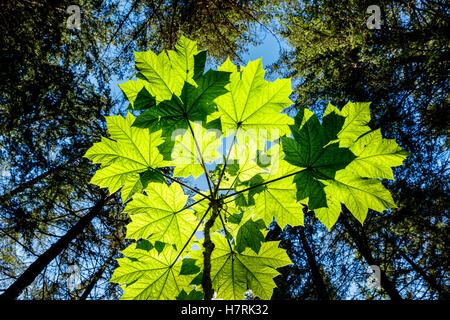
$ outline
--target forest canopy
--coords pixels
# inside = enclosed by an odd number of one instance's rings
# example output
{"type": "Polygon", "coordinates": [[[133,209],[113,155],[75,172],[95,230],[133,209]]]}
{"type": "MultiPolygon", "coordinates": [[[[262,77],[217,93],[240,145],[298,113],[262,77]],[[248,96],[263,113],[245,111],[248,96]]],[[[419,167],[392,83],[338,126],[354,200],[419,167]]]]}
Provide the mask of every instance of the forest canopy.
{"type": "MultiPolygon", "coordinates": [[[[285,251],[284,262],[270,267],[270,294],[259,294],[264,299],[312,299],[325,300],[356,299],[448,299],[449,265],[448,246],[449,162],[448,75],[449,66],[448,5],[445,1],[378,1],[382,19],[379,30],[367,27],[369,1],[204,1],[200,0],[158,1],[83,1],[80,5],[80,28],[67,28],[69,1],[3,1],[0,7],[1,22],[0,177],[0,295],[16,299],[119,299],[124,292],[116,282],[127,248],[140,246],[141,250],[166,250],[168,258],[177,252],[158,243],[168,240],[156,232],[150,243],[136,241],[143,237],[138,229],[131,230],[136,201],[131,195],[139,188],[181,199],[176,210],[183,209],[182,199],[188,197],[187,205],[199,200],[196,191],[208,187],[202,165],[167,166],[169,144],[158,144],[161,157],[150,159],[159,169],[159,177],[143,170],[134,175],[134,183],[103,183],[97,173],[114,159],[96,156],[101,168],[82,156],[92,154],[92,145],[113,145],[116,126],[135,124],[126,130],[137,132],[152,125],[152,139],[159,141],[181,124],[189,132],[189,122],[183,121],[183,115],[170,113],[180,101],[188,107],[190,119],[211,124],[206,128],[193,126],[191,130],[232,129],[235,124],[249,131],[269,119],[268,128],[279,128],[284,158],[283,174],[289,174],[289,165],[309,169],[292,175],[292,190],[279,191],[272,199],[270,188],[261,190],[265,177],[254,178],[257,168],[271,171],[261,161],[274,153],[259,154],[244,168],[232,165],[222,178],[223,167],[209,168],[208,176],[211,182],[223,180],[232,186],[234,177],[239,174],[237,196],[238,207],[265,200],[264,212],[255,213],[260,220],[238,220],[230,214],[227,219],[253,235],[249,238],[235,229],[237,252],[256,254],[278,243],[276,250],[285,251]],[[195,66],[204,65],[204,73],[188,67],[188,77],[178,81],[175,73],[169,77],[175,87],[174,92],[154,91],[144,83],[154,81],[146,67],[150,53],[176,52],[184,38],[197,42],[195,66]],[[250,72],[257,74],[266,91],[283,90],[275,113],[265,111],[239,118],[232,113],[240,108],[241,99],[231,108],[229,95],[250,72]],[[371,182],[381,200],[352,201],[344,184],[364,189],[354,176],[371,182]],[[209,84],[215,84],[210,97],[195,105],[185,99],[209,84]],[[286,201],[292,193],[297,203],[286,209],[295,215],[284,215],[275,199],[286,201]],[[368,286],[368,267],[377,265],[381,282],[368,286]],[[302,158],[307,132],[315,132],[307,158],[302,158]],[[167,190],[147,189],[162,181],[171,182],[167,190]],[[252,56],[260,45],[272,50],[263,52],[261,61],[252,56]],[[360,116],[357,130],[347,123],[356,112],[360,116]],[[331,159],[342,160],[339,165],[323,170],[331,159]],[[278,59],[266,60],[276,52],[278,59]],[[333,183],[323,183],[331,176],[333,183]]],[[[228,247],[226,237],[216,232],[217,252],[228,247]]],[[[237,147],[231,160],[248,158],[248,151],[237,147]]],[[[196,270],[203,266],[188,261],[178,267],[196,270]]],[[[257,297],[259,291],[245,292],[247,300],[257,297]]],[[[199,297],[194,293],[184,292],[188,298],[199,297]]],[[[169,240],[180,245],[182,237],[169,240]]],[[[231,204],[225,209],[237,213],[231,204]]],[[[201,218],[194,214],[191,223],[201,218]]]]}

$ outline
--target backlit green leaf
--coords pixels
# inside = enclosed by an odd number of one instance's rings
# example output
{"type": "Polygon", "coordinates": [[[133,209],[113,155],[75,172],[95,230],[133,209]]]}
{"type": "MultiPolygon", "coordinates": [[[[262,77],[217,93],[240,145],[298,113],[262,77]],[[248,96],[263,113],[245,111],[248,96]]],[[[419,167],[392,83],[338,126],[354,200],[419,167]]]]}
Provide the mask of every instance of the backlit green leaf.
{"type": "Polygon", "coordinates": [[[229,59],[218,69],[221,71],[231,72],[230,79],[230,84],[226,85],[229,92],[215,99],[217,105],[220,113],[223,130],[241,128],[245,130],[253,129],[256,130],[262,129],[267,131],[268,136],[272,135],[276,138],[289,133],[288,125],[293,123],[293,120],[287,115],[280,112],[293,103],[289,98],[292,91],[290,79],[278,79],[273,82],[264,80],[264,73],[261,60],[250,61],[246,67],[242,67],[239,72],[229,59]]]}
{"type": "MultiPolygon", "coordinates": [[[[279,241],[272,241],[262,243],[259,253],[255,253],[252,249],[248,248],[241,253],[234,250],[231,252],[229,246],[225,237],[217,233],[212,236],[215,247],[211,257],[211,277],[213,288],[217,293],[217,297],[226,300],[240,300],[244,298],[244,293],[250,288],[255,295],[263,299],[269,299],[272,295],[275,284],[273,280],[279,273],[276,269],[292,263],[283,249],[278,248],[279,241]]],[[[200,251],[195,251],[191,253],[197,255],[201,263],[202,260],[200,251]]]]}
{"type": "Polygon", "coordinates": [[[150,183],[145,190],[146,195],[142,194],[136,194],[133,199],[127,205],[123,212],[130,213],[131,221],[127,226],[127,233],[126,237],[130,239],[136,239],[144,238],[152,241],[155,240],[171,244],[175,244],[177,248],[181,248],[187,241],[195,229],[198,222],[193,210],[183,210],[188,197],[183,191],[180,185],[173,183],[170,187],[163,183],[150,183]]]}
{"type": "Polygon", "coordinates": [[[135,119],[131,113],[128,113],[127,117],[118,116],[106,117],[107,125],[110,139],[103,137],[101,142],[96,143],[88,150],[84,156],[90,159],[95,163],[101,163],[101,167],[91,179],[91,183],[95,184],[103,188],[107,187],[112,194],[122,188],[122,197],[123,201],[127,201],[134,193],[142,191],[143,186],[140,174],[145,172],[149,169],[154,169],[166,165],[157,147],[163,143],[160,131],[150,133],[148,129],[137,128],[132,126],[135,119]]]}
{"type": "Polygon", "coordinates": [[[115,269],[114,273],[110,281],[120,284],[124,292],[120,299],[125,300],[174,300],[182,290],[191,291],[190,283],[193,279],[195,275],[180,275],[182,264],[182,260],[175,261],[177,254],[176,250],[171,246],[165,246],[161,253],[155,250],[149,250],[149,251],[137,249],[135,244],[132,244],[121,252],[126,257],[117,259],[119,263],[119,267],[115,269]]]}

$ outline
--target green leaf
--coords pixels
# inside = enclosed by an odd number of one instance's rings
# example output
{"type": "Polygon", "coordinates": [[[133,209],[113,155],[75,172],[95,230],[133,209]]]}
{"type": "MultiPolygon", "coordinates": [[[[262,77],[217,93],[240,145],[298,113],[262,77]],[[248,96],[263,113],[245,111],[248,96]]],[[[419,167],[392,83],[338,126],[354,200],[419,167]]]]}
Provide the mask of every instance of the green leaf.
{"type": "Polygon", "coordinates": [[[156,252],[161,253],[164,249],[166,245],[167,244],[159,241],[155,241],[155,243],[154,248],[158,251],[156,252]]]}
{"type": "Polygon", "coordinates": [[[196,80],[198,85],[197,87],[187,84],[183,90],[181,97],[183,102],[184,110],[191,121],[200,120],[206,120],[205,116],[215,112],[215,106],[214,99],[228,92],[226,86],[229,82],[230,74],[226,72],[208,70],[207,72],[196,80]]]}
{"type": "Polygon", "coordinates": [[[186,82],[179,96],[173,95],[171,99],[160,102],[158,105],[147,110],[138,116],[134,125],[143,128],[149,128],[153,130],[163,130],[163,135],[167,137],[171,136],[173,131],[180,129],[187,128],[187,120],[207,122],[207,115],[212,114],[215,110],[213,100],[223,94],[227,92],[226,85],[229,81],[229,74],[225,72],[220,72],[210,70],[196,80],[199,85],[195,86],[186,82]]]}
{"type": "Polygon", "coordinates": [[[145,190],[146,195],[140,194],[136,194],[133,199],[125,207],[124,212],[130,214],[131,221],[127,226],[127,233],[126,237],[130,239],[136,239],[144,238],[152,241],[155,240],[171,244],[175,244],[179,250],[187,241],[196,228],[198,222],[193,210],[183,210],[188,197],[183,191],[179,184],[173,183],[170,187],[163,183],[150,183],[145,190]]]}
{"type": "Polygon", "coordinates": [[[121,116],[106,117],[108,131],[110,134],[110,139],[103,137],[101,142],[96,143],[88,150],[84,156],[90,159],[95,163],[101,163],[101,167],[91,179],[91,183],[95,184],[103,188],[107,187],[112,194],[122,188],[122,199],[125,203],[134,193],[142,191],[143,187],[140,174],[145,172],[149,169],[155,169],[166,165],[157,147],[163,143],[160,131],[150,133],[148,129],[144,129],[132,127],[135,117],[129,112],[126,119],[121,116]]]}
{"type": "Polygon", "coordinates": [[[349,147],[357,139],[362,135],[370,131],[371,130],[368,124],[371,118],[370,115],[370,103],[358,103],[348,102],[342,109],[338,114],[346,118],[341,130],[340,130],[338,134],[339,142],[340,147],[349,147]]]}
{"type": "Polygon", "coordinates": [[[119,86],[122,90],[126,98],[130,102],[131,110],[141,110],[151,108],[156,105],[156,101],[155,97],[151,95],[149,91],[151,91],[150,86],[148,82],[140,79],[135,80],[137,81],[130,80],[122,84],[119,84],[119,86]]]}
{"type": "Polygon", "coordinates": [[[181,36],[175,45],[175,50],[169,50],[168,55],[172,63],[173,72],[183,77],[185,82],[189,83],[194,86],[198,84],[193,80],[195,69],[195,60],[194,56],[198,54],[197,43],[183,36],[181,36]]]}
{"type": "Polygon", "coordinates": [[[332,141],[337,139],[337,136],[341,130],[345,122],[345,117],[341,115],[339,110],[335,107],[329,104],[327,108],[324,113],[322,122],[325,129],[325,134],[327,141],[332,141]]]}
{"type": "Polygon", "coordinates": [[[301,172],[296,175],[293,181],[297,184],[299,190],[297,192],[297,199],[302,200],[308,199],[307,204],[310,209],[316,209],[328,206],[327,205],[326,196],[324,189],[325,185],[309,170],[306,170],[301,172]]]}
{"type": "Polygon", "coordinates": [[[241,253],[246,248],[250,248],[257,253],[258,253],[261,247],[261,243],[263,243],[265,239],[265,234],[260,230],[266,228],[265,224],[263,220],[254,221],[250,219],[245,222],[239,229],[236,239],[236,244],[235,248],[237,252],[241,253]]]}
{"type": "Polygon", "coordinates": [[[354,216],[362,223],[363,223],[367,215],[369,208],[373,210],[381,212],[390,208],[397,208],[390,193],[379,180],[362,178],[353,173],[349,170],[341,170],[336,173],[335,179],[332,181],[324,181],[324,183],[328,185],[324,188],[326,193],[332,195],[347,207],[354,216]]]}
{"type": "Polygon", "coordinates": [[[140,173],[140,179],[144,190],[147,187],[150,182],[166,183],[166,178],[163,176],[161,171],[160,170],[148,169],[148,170],[142,173],[140,173]]]}
{"type": "Polygon", "coordinates": [[[326,195],[328,207],[318,208],[313,211],[315,215],[327,228],[329,231],[334,226],[338,219],[340,215],[341,211],[341,204],[335,194],[327,193],[326,195]]]}
{"type": "Polygon", "coordinates": [[[221,154],[217,151],[222,142],[219,131],[215,130],[207,130],[198,122],[191,123],[192,131],[188,130],[184,130],[184,134],[177,137],[171,154],[172,164],[176,166],[173,175],[176,176],[187,177],[191,175],[195,178],[197,178],[204,173],[202,165],[202,160],[206,163],[215,161],[221,158],[221,154]]]}
{"type": "Polygon", "coordinates": [[[292,164],[305,169],[295,175],[294,181],[297,185],[297,199],[303,203],[308,204],[309,210],[314,210],[317,217],[330,229],[337,220],[341,211],[342,202],[362,224],[365,219],[369,208],[378,211],[396,207],[389,192],[380,181],[367,178],[385,178],[394,179],[391,167],[401,165],[407,154],[398,146],[394,140],[383,139],[380,130],[371,131],[367,124],[370,120],[369,103],[349,103],[340,111],[330,104],[325,112],[322,126],[310,111],[301,110],[297,116],[295,126],[291,127],[294,139],[288,138],[282,138],[285,160],[292,164]]]}
{"type": "Polygon", "coordinates": [[[330,229],[337,220],[341,211],[342,202],[358,220],[363,224],[369,209],[381,212],[387,209],[396,207],[391,195],[378,179],[394,179],[392,167],[401,165],[408,154],[400,148],[393,139],[383,139],[380,130],[371,131],[367,124],[370,120],[369,103],[349,103],[340,111],[330,104],[325,112],[327,117],[333,114],[345,116],[345,122],[337,135],[338,139],[334,141],[349,148],[356,157],[345,169],[337,172],[333,180],[320,180],[327,187],[323,190],[326,195],[327,207],[322,207],[315,210],[316,217],[330,229]]]}
{"type": "MultiPolygon", "coordinates": [[[[211,256],[211,277],[213,288],[217,293],[217,297],[226,300],[238,300],[244,298],[244,294],[248,289],[252,290],[254,294],[262,299],[270,299],[276,285],[272,279],[280,274],[276,269],[292,263],[284,250],[279,248],[278,249],[279,241],[263,242],[258,254],[248,248],[241,253],[234,250],[231,252],[226,239],[223,235],[215,233],[211,238],[215,245],[214,249],[211,256]]],[[[190,253],[195,254],[201,263],[202,255],[200,251],[194,251],[190,253]]]]}
{"type": "Polygon", "coordinates": [[[142,112],[136,119],[136,120],[132,126],[146,129],[147,127],[151,132],[161,130],[164,137],[170,137],[173,131],[178,129],[187,128],[187,123],[184,118],[181,109],[182,102],[177,96],[173,96],[171,100],[166,100],[151,108],[142,112]]]}
{"type": "Polygon", "coordinates": [[[180,95],[185,82],[186,82],[196,87],[196,83],[193,79],[195,61],[194,57],[198,52],[196,42],[189,40],[182,36],[175,46],[175,50],[168,50],[168,52],[162,52],[158,55],[151,51],[139,52],[135,52],[135,57],[136,69],[139,71],[138,78],[145,79],[151,84],[149,93],[155,97],[158,102],[171,99],[173,95],[181,96],[180,95]]]}
{"type": "Polygon", "coordinates": [[[139,239],[136,243],[136,248],[148,251],[154,248],[153,244],[149,241],[145,239],[139,239]]]}
{"type": "Polygon", "coordinates": [[[402,165],[405,158],[407,157],[408,153],[400,148],[394,139],[383,139],[380,129],[368,133],[359,138],[357,141],[350,146],[350,150],[357,156],[351,163],[348,168],[352,170],[361,177],[390,179],[394,180],[393,172],[391,167],[402,165]]]}
{"type": "Polygon", "coordinates": [[[278,181],[271,184],[264,188],[264,190],[255,197],[255,215],[261,217],[268,226],[274,218],[282,229],[287,225],[296,226],[303,225],[303,218],[302,205],[296,201],[295,194],[295,185],[292,184],[292,179],[285,181],[278,181]]]}
{"type": "Polygon", "coordinates": [[[190,284],[194,286],[200,286],[202,281],[203,275],[203,274],[201,271],[200,274],[199,272],[191,282],[190,284]]]}
{"type": "MultiPolygon", "coordinates": [[[[296,199],[297,190],[296,186],[293,182],[294,174],[300,170],[282,159],[283,155],[279,144],[275,144],[268,150],[268,156],[270,160],[269,166],[265,167],[261,175],[257,176],[250,181],[250,186],[262,185],[259,187],[251,190],[245,193],[247,205],[255,205],[249,210],[253,210],[254,217],[261,218],[267,226],[275,219],[277,223],[282,229],[287,225],[296,226],[303,225],[303,214],[302,210],[303,206],[296,199]]],[[[241,198],[237,198],[237,203],[243,205],[242,195],[241,198]]],[[[239,187],[245,189],[246,185],[239,187]]]]}
{"type": "Polygon", "coordinates": [[[207,54],[206,51],[201,51],[194,55],[194,74],[193,78],[195,81],[200,77],[203,75],[206,63],[207,54]]]}
{"type": "Polygon", "coordinates": [[[200,291],[196,291],[194,288],[188,295],[186,292],[187,291],[182,290],[178,296],[175,298],[178,300],[202,300],[204,296],[204,293],[200,291]]]}
{"type": "Polygon", "coordinates": [[[262,129],[267,131],[267,135],[269,138],[274,134],[274,139],[289,133],[288,125],[292,124],[293,120],[286,114],[279,113],[285,108],[293,104],[289,97],[291,93],[291,79],[278,79],[272,83],[264,79],[264,70],[260,59],[250,62],[238,72],[235,66],[228,58],[223,65],[217,69],[221,71],[230,72],[230,84],[227,85],[228,93],[222,95],[215,99],[221,118],[223,130],[233,130],[240,128],[247,130],[251,129],[258,130],[262,129]]]}
{"type": "Polygon", "coordinates": [[[304,170],[295,175],[294,181],[297,186],[297,200],[301,201],[309,197],[308,206],[310,210],[323,207],[327,207],[326,196],[323,190],[324,184],[319,180],[333,180],[337,171],[346,167],[355,157],[349,149],[343,148],[339,148],[339,143],[333,143],[329,144],[329,139],[337,129],[327,121],[326,125],[322,126],[315,115],[311,111],[304,109],[296,117],[295,125],[290,127],[294,138],[283,137],[282,142],[285,155],[284,160],[304,170]]]}
{"type": "Polygon", "coordinates": [[[151,250],[147,251],[136,248],[134,243],[122,251],[126,258],[118,258],[119,267],[115,269],[114,273],[110,281],[120,284],[124,292],[120,299],[125,300],[170,300],[175,299],[182,290],[191,290],[190,283],[195,276],[193,275],[180,275],[182,264],[182,260],[175,261],[177,254],[176,250],[171,246],[165,246],[162,252],[151,250]]]}
{"type": "Polygon", "coordinates": [[[196,260],[194,259],[188,258],[184,258],[182,263],[182,267],[180,271],[180,275],[190,275],[194,274],[196,275],[199,273],[200,269],[195,263],[196,260]]]}

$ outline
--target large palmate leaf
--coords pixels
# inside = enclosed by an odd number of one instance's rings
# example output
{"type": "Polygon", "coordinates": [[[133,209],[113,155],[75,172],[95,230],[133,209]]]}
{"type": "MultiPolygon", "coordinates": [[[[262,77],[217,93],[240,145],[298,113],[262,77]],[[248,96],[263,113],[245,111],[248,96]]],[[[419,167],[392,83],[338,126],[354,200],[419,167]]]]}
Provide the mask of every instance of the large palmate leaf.
{"type": "Polygon", "coordinates": [[[196,228],[198,221],[192,210],[183,210],[187,200],[188,196],[184,194],[181,186],[175,183],[169,187],[164,183],[150,183],[145,189],[146,195],[142,194],[136,194],[133,199],[127,205],[123,212],[130,213],[131,221],[127,226],[127,238],[137,240],[141,238],[174,244],[178,248],[182,248],[196,228]]]}
{"type": "Polygon", "coordinates": [[[174,94],[170,99],[162,101],[157,105],[149,108],[138,116],[134,125],[143,128],[149,128],[153,130],[157,130],[162,129],[165,136],[170,137],[173,131],[179,129],[188,128],[187,121],[199,121],[206,122],[208,115],[212,114],[215,110],[213,101],[217,97],[227,92],[226,85],[229,81],[229,74],[225,72],[220,72],[210,70],[196,80],[199,85],[195,86],[186,82],[179,96],[174,94]]]}
{"type": "Polygon", "coordinates": [[[319,180],[334,180],[335,172],[346,167],[355,157],[351,151],[345,148],[339,148],[339,143],[334,143],[328,144],[336,129],[335,125],[335,121],[324,121],[323,126],[319,121],[315,115],[310,111],[306,109],[300,110],[295,119],[295,125],[291,126],[292,134],[294,138],[283,137],[282,140],[285,156],[284,160],[304,170],[296,174],[294,180],[297,186],[297,200],[309,199],[308,205],[311,210],[327,206],[326,196],[324,190],[324,184],[319,180]]]}
{"type": "Polygon", "coordinates": [[[148,171],[165,165],[162,155],[159,152],[157,147],[163,143],[160,131],[150,133],[148,129],[137,128],[132,126],[135,119],[131,113],[128,113],[126,118],[119,116],[106,117],[108,131],[110,135],[110,138],[103,137],[101,142],[96,143],[88,150],[84,156],[90,159],[95,163],[101,163],[101,167],[91,179],[91,183],[95,184],[103,188],[106,186],[111,194],[122,188],[122,197],[123,201],[127,201],[135,192],[141,192],[144,186],[142,182],[142,175],[148,171]]]}
{"type": "Polygon", "coordinates": [[[195,60],[194,56],[199,53],[196,42],[190,40],[182,36],[175,46],[175,51],[171,50],[157,54],[151,51],[139,52],[135,52],[135,58],[136,68],[139,72],[138,77],[146,80],[151,84],[150,89],[150,93],[155,96],[157,101],[170,100],[173,95],[181,96],[180,95],[185,82],[189,83],[195,87],[197,82],[193,81],[195,60]]]}
{"type": "Polygon", "coordinates": [[[408,153],[400,148],[394,139],[383,139],[380,129],[378,129],[362,136],[351,145],[350,149],[357,157],[352,161],[348,167],[358,175],[362,177],[373,178],[394,179],[392,167],[402,165],[408,153]]]}
{"type": "MultiPolygon", "coordinates": [[[[340,111],[330,104],[324,114],[323,131],[320,132],[318,119],[312,127],[317,130],[293,130],[294,139],[283,138],[283,144],[286,155],[285,160],[307,169],[296,175],[295,181],[299,190],[297,198],[308,204],[310,209],[314,209],[317,217],[330,229],[337,220],[341,211],[341,203],[345,205],[358,220],[363,224],[369,209],[380,211],[396,207],[389,192],[380,181],[372,178],[388,178],[393,179],[392,167],[401,165],[407,154],[398,146],[394,140],[383,139],[379,130],[371,131],[367,124],[370,120],[370,112],[367,104],[357,104],[349,103],[340,111]],[[318,141],[325,146],[321,149],[306,141],[318,141]],[[316,133],[311,137],[311,133],[316,133]]],[[[300,128],[305,127],[310,121],[304,115],[302,120],[297,116],[296,124],[300,123],[300,128]]]]}
{"type": "MultiPolygon", "coordinates": [[[[223,235],[215,233],[211,238],[215,245],[214,251],[211,256],[211,277],[213,288],[217,293],[217,297],[226,300],[238,300],[244,298],[244,293],[250,288],[256,297],[257,296],[263,299],[269,299],[272,295],[275,284],[273,280],[280,273],[275,269],[291,264],[291,262],[284,249],[278,248],[279,241],[273,241],[262,243],[259,253],[255,253],[252,249],[248,248],[241,253],[235,251],[231,251],[226,239],[223,235]]],[[[202,255],[200,251],[194,251],[189,254],[197,258],[200,263],[202,262],[202,255]]]]}
{"type": "Polygon", "coordinates": [[[119,267],[115,269],[114,273],[110,281],[115,282],[121,285],[124,292],[120,299],[125,300],[174,300],[182,290],[190,292],[190,284],[196,275],[190,274],[180,274],[182,267],[182,259],[176,260],[177,256],[177,252],[171,245],[166,245],[160,253],[156,249],[146,250],[137,248],[136,244],[132,244],[121,252],[126,257],[118,259],[119,267]]]}
{"type": "Polygon", "coordinates": [[[379,180],[373,179],[362,178],[354,174],[349,170],[342,170],[337,172],[334,180],[330,181],[324,181],[327,185],[325,192],[332,195],[347,207],[354,216],[362,223],[363,223],[367,215],[369,208],[373,210],[381,212],[390,208],[397,208],[390,193],[379,180]]]}
{"type": "Polygon", "coordinates": [[[228,129],[233,130],[240,128],[246,130],[253,129],[258,130],[262,129],[267,131],[268,138],[272,134],[276,138],[289,133],[288,125],[293,123],[292,119],[286,114],[279,113],[285,108],[293,104],[289,97],[292,91],[290,79],[278,79],[272,83],[264,79],[264,71],[261,60],[256,60],[250,62],[238,72],[236,67],[228,58],[223,65],[217,69],[223,71],[230,72],[230,84],[226,85],[229,92],[215,99],[221,118],[222,126],[224,130],[228,129]]]}
{"type": "Polygon", "coordinates": [[[371,118],[370,115],[370,103],[358,103],[348,102],[340,111],[335,107],[333,105],[329,104],[324,114],[324,117],[331,113],[334,113],[343,117],[345,120],[342,126],[337,135],[339,139],[339,143],[340,147],[348,147],[363,134],[368,132],[371,130],[368,124],[371,118]]]}
{"type": "Polygon", "coordinates": [[[330,104],[325,112],[326,116],[333,114],[345,117],[345,122],[337,135],[339,146],[348,146],[356,157],[345,169],[337,172],[334,181],[325,181],[328,204],[328,208],[321,208],[318,213],[318,217],[329,229],[337,219],[341,210],[340,205],[342,202],[362,224],[367,216],[368,208],[379,212],[396,206],[389,192],[378,179],[394,179],[392,167],[401,165],[408,154],[398,146],[395,140],[383,138],[380,130],[371,131],[367,124],[370,120],[369,103],[347,103],[341,111],[330,104]]]}

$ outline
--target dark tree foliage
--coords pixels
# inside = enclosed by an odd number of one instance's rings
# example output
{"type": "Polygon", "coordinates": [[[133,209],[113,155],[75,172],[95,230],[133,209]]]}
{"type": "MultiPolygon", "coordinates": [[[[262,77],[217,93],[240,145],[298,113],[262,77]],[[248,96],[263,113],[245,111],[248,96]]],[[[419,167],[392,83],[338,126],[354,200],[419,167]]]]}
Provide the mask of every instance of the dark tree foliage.
{"type": "Polygon", "coordinates": [[[81,29],[68,29],[65,24],[70,15],[66,10],[73,3],[69,1],[3,1],[0,5],[1,56],[0,105],[0,219],[1,223],[0,288],[10,298],[40,299],[117,298],[119,290],[108,282],[114,269],[119,250],[125,246],[123,239],[128,218],[120,213],[122,205],[115,195],[104,202],[101,191],[89,184],[93,169],[82,156],[92,144],[93,136],[98,138],[105,134],[104,117],[114,112],[112,108],[121,108],[124,100],[114,81],[130,76],[123,71],[132,59],[133,50],[146,50],[154,48],[171,48],[182,33],[196,40],[215,57],[223,59],[230,55],[237,59],[235,52],[244,52],[247,41],[257,43],[256,29],[251,27],[269,16],[266,10],[268,1],[111,1],[93,0],[80,3],[81,29]],[[67,284],[74,275],[74,265],[79,267],[80,286],[72,288],[67,284]]]}
{"type": "MultiPolygon", "coordinates": [[[[380,127],[388,137],[397,139],[400,145],[410,153],[405,165],[396,170],[396,181],[389,184],[399,208],[382,214],[370,213],[363,227],[343,216],[340,227],[344,232],[339,238],[355,249],[356,258],[369,265],[368,259],[376,263],[388,277],[382,283],[385,295],[390,282],[395,288],[388,296],[397,296],[396,290],[403,298],[425,299],[448,298],[449,265],[448,246],[448,231],[449,177],[448,173],[449,93],[448,71],[450,66],[448,4],[444,1],[379,1],[382,21],[381,28],[369,30],[366,24],[370,14],[365,11],[373,3],[369,1],[286,1],[286,9],[280,12],[281,32],[293,49],[285,53],[271,69],[294,77],[298,84],[296,88],[296,107],[322,109],[328,100],[341,107],[348,101],[371,101],[373,127],[380,127]],[[361,249],[366,246],[369,250],[365,257],[361,249]],[[348,232],[350,227],[354,228],[353,236],[348,232]]],[[[368,292],[363,285],[360,291],[365,297],[383,297],[377,292],[368,292]]],[[[288,238],[298,236],[287,230],[288,238]]]]}
{"type": "MultiPolygon", "coordinates": [[[[90,167],[80,156],[89,146],[91,136],[103,132],[103,117],[113,105],[105,80],[108,76],[108,70],[103,70],[97,62],[99,50],[105,47],[113,25],[103,10],[101,1],[92,1],[84,3],[82,30],[71,30],[65,27],[69,15],[65,10],[72,2],[60,1],[48,3],[36,1],[8,1],[1,4],[1,66],[0,135],[2,173],[0,202],[2,240],[13,241],[9,250],[3,251],[1,261],[2,285],[3,291],[27,269],[33,261],[40,262],[52,245],[62,238],[100,197],[98,191],[88,186],[90,167]],[[7,257],[17,256],[15,263],[9,263],[7,257]]],[[[26,288],[22,298],[66,298],[72,296],[66,284],[68,266],[86,262],[86,273],[95,271],[109,253],[120,235],[117,219],[104,223],[113,217],[117,209],[117,205],[105,210],[99,207],[99,221],[94,224],[87,220],[87,231],[73,235],[66,246],[60,248],[55,258],[40,265],[30,279],[35,285],[26,288]]],[[[88,278],[88,274],[81,274],[81,280],[88,278]]]]}
{"type": "Polygon", "coordinates": [[[387,137],[397,139],[402,148],[410,152],[406,165],[396,171],[396,181],[388,184],[399,208],[382,214],[370,213],[363,227],[344,213],[330,233],[312,214],[306,211],[304,228],[271,228],[268,238],[281,240],[295,264],[282,268],[273,299],[310,299],[395,298],[396,293],[403,298],[422,299],[449,298],[448,210],[449,206],[448,144],[449,120],[448,106],[449,34],[448,4],[444,1],[378,1],[383,21],[379,30],[368,30],[366,23],[370,1],[288,1],[188,0],[84,1],[81,5],[81,30],[66,29],[69,1],[7,0],[0,4],[1,59],[0,80],[0,288],[3,292],[24,275],[32,282],[17,297],[24,299],[116,299],[120,293],[116,286],[108,283],[121,249],[128,217],[120,214],[122,205],[115,195],[95,211],[103,196],[102,192],[88,183],[93,169],[82,156],[93,140],[105,135],[104,116],[125,111],[124,99],[113,82],[128,78],[133,51],[170,49],[182,34],[194,40],[220,63],[227,55],[238,61],[249,45],[259,43],[258,27],[287,40],[291,48],[272,67],[273,75],[293,76],[295,80],[295,106],[321,110],[328,101],[341,107],[348,101],[371,101],[373,127],[380,127],[387,137]],[[380,291],[366,288],[367,268],[371,263],[379,265],[385,277],[380,291]],[[81,266],[80,287],[71,289],[67,284],[71,277],[69,266],[81,266]]]}

